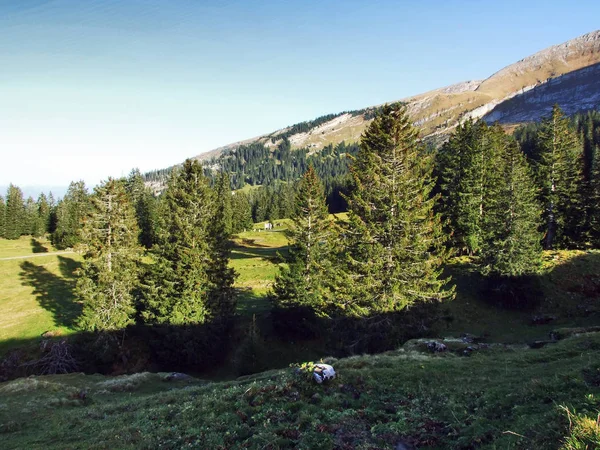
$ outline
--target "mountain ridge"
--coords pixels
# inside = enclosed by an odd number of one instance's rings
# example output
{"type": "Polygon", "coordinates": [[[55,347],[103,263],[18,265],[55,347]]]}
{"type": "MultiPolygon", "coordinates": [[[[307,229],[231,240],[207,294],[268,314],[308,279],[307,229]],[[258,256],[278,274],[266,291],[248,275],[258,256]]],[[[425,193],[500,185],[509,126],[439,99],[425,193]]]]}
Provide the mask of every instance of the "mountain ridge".
{"type": "MultiPolygon", "coordinates": [[[[600,63],[600,30],[596,30],[565,42],[548,47],[500,69],[484,80],[469,80],[400,99],[405,104],[416,125],[422,129],[422,138],[432,138],[446,135],[460,123],[470,118],[475,119],[494,120],[503,110],[502,123],[511,123],[510,115],[499,106],[531,91],[528,97],[530,104],[532,96],[538,92],[543,92],[539,88],[554,80],[600,63]]],[[[351,112],[332,114],[333,118],[306,131],[295,133],[288,137],[292,148],[308,148],[316,152],[330,144],[334,145],[343,141],[355,143],[372,119],[372,114],[380,105],[374,105],[361,110],[362,114],[351,112]]],[[[282,140],[277,137],[287,133],[297,125],[314,122],[314,120],[293,125],[262,135],[225,145],[195,156],[198,160],[207,161],[217,157],[224,152],[234,150],[242,145],[261,143],[274,149],[282,140]]],[[[572,113],[589,107],[591,102],[584,102],[581,108],[571,103],[567,109],[572,113]]],[[[588,83],[595,99],[596,89],[600,94],[600,85],[588,83]]],[[[557,103],[566,102],[555,90],[553,96],[557,103]]],[[[517,116],[521,122],[528,120],[529,116],[521,114],[517,116]]],[[[532,120],[539,120],[540,114],[531,113],[532,120]]],[[[513,107],[518,103],[512,102],[513,107]]]]}

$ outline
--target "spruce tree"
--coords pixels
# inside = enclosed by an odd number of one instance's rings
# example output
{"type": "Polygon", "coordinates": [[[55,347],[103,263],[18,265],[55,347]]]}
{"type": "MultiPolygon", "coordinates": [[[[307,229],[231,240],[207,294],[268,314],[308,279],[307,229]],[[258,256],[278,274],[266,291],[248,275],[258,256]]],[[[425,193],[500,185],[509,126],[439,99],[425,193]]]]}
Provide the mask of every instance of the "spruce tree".
{"type": "Polygon", "coordinates": [[[347,299],[344,306],[350,314],[367,315],[401,310],[417,303],[453,297],[454,288],[447,288],[449,278],[441,278],[442,266],[447,256],[440,218],[432,209],[437,197],[430,195],[433,187],[431,157],[427,155],[418,140],[418,130],[413,127],[404,107],[397,105],[386,105],[362,135],[361,148],[351,168],[354,185],[348,198],[349,220],[345,233],[347,262],[352,282],[347,284],[343,293],[347,299]]]}
{"type": "Polygon", "coordinates": [[[42,236],[49,231],[50,221],[50,216],[51,212],[47,197],[44,193],[41,193],[38,198],[36,203],[37,211],[37,222],[35,227],[36,231],[35,236],[42,236]]]}
{"type": "Polygon", "coordinates": [[[83,263],[78,275],[75,293],[84,306],[79,324],[82,329],[93,331],[101,331],[122,329],[134,322],[135,309],[133,293],[139,283],[139,265],[142,252],[137,241],[138,231],[133,207],[129,200],[122,181],[110,179],[95,188],[94,193],[91,197],[91,209],[89,216],[85,217],[78,249],[83,255],[83,263]]]}
{"type": "Polygon", "coordinates": [[[489,196],[483,222],[483,237],[481,256],[482,273],[499,276],[516,277],[537,272],[541,262],[541,235],[539,231],[541,208],[537,199],[537,191],[527,162],[516,141],[505,135],[504,144],[499,154],[499,164],[497,168],[497,175],[489,196]]]}
{"type": "Polygon", "coordinates": [[[232,197],[229,176],[223,172],[217,177],[214,196],[216,201],[213,217],[210,221],[209,230],[211,242],[211,252],[208,271],[211,286],[207,304],[210,315],[213,320],[227,320],[235,313],[236,303],[236,296],[233,286],[236,275],[235,271],[229,266],[231,250],[230,240],[232,231],[232,197]]]}
{"type": "Polygon", "coordinates": [[[87,190],[83,181],[71,182],[67,191],[64,197],[57,206],[56,211],[56,228],[52,235],[52,242],[57,248],[61,249],[73,247],[80,242],[80,231],[83,219],[88,213],[90,208],[90,202],[87,190]]]}
{"type": "Polygon", "coordinates": [[[138,226],[140,230],[139,241],[141,245],[149,250],[156,241],[157,201],[150,189],[146,187],[142,176],[139,169],[133,169],[130,173],[126,181],[126,188],[135,209],[138,226]]]}
{"type": "Polygon", "coordinates": [[[5,238],[5,233],[6,213],[6,204],[4,199],[5,198],[0,195],[0,238],[5,238]]]}
{"type": "Polygon", "coordinates": [[[451,245],[459,251],[472,255],[478,253],[482,244],[482,226],[487,195],[493,182],[497,150],[504,133],[500,130],[488,127],[483,121],[475,122],[468,120],[457,128],[448,141],[440,150],[436,156],[436,171],[441,197],[439,207],[446,222],[446,233],[451,237],[451,245]]]}
{"type": "Polygon", "coordinates": [[[210,319],[210,313],[208,301],[213,285],[209,271],[213,252],[213,239],[210,232],[210,225],[214,217],[215,197],[198,161],[187,159],[181,168],[172,172],[159,212],[159,227],[157,235],[157,243],[153,249],[154,264],[150,265],[150,270],[145,278],[143,290],[144,311],[143,316],[146,321],[179,325],[204,323],[210,319]]]}
{"type": "Polygon", "coordinates": [[[590,226],[589,237],[591,245],[595,248],[600,248],[600,147],[596,147],[593,158],[590,178],[588,204],[588,211],[590,226]]]}
{"type": "Polygon", "coordinates": [[[52,235],[56,231],[57,217],[57,205],[52,192],[49,192],[48,199],[49,212],[48,227],[47,231],[52,235]]]}
{"type": "Polygon", "coordinates": [[[7,191],[6,200],[6,208],[4,237],[7,239],[19,239],[25,228],[26,214],[23,194],[20,188],[11,184],[10,184],[7,191]]]}
{"type": "Polygon", "coordinates": [[[237,233],[253,229],[252,209],[247,195],[239,190],[233,193],[232,202],[232,208],[233,212],[232,217],[232,232],[237,233]]]}
{"type": "Polygon", "coordinates": [[[25,202],[25,211],[22,230],[22,234],[38,236],[38,210],[37,205],[33,198],[30,195],[25,202]]]}
{"type": "Polygon", "coordinates": [[[581,232],[583,216],[583,209],[580,195],[582,178],[582,145],[576,132],[570,128],[569,122],[558,105],[555,105],[550,116],[543,120],[541,129],[538,135],[535,157],[536,161],[536,177],[540,190],[540,200],[543,207],[544,233],[543,244],[546,249],[575,247],[581,243],[581,232]]]}
{"type": "Polygon", "coordinates": [[[333,270],[334,240],[335,235],[332,221],[329,219],[323,186],[313,167],[309,166],[308,170],[301,179],[296,197],[295,210],[292,219],[293,223],[288,233],[290,244],[287,260],[287,267],[281,267],[280,272],[275,281],[272,295],[275,306],[282,308],[301,306],[312,308],[318,316],[327,316],[332,312],[333,304],[332,279],[334,275],[333,270]]]}

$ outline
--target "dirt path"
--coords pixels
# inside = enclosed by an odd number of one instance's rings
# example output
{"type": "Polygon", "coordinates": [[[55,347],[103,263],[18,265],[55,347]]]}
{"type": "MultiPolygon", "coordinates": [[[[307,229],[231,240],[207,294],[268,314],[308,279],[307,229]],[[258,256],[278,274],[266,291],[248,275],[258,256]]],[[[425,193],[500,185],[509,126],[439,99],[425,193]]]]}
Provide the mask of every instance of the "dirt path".
{"type": "Polygon", "coordinates": [[[37,257],[49,256],[58,255],[71,254],[76,253],[73,251],[59,251],[55,252],[44,252],[21,256],[16,256],[10,257],[0,258],[0,261],[14,260],[21,259],[25,259],[37,257]]]}

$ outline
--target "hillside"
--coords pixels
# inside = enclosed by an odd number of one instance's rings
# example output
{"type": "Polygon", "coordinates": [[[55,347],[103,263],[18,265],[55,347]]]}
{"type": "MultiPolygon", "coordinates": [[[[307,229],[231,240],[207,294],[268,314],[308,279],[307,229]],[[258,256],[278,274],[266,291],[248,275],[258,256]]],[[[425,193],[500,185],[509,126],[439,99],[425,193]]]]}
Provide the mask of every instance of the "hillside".
{"type": "Polygon", "coordinates": [[[477,349],[467,353],[461,350],[433,353],[418,341],[410,341],[398,350],[379,355],[325,360],[336,367],[338,378],[319,386],[297,369],[276,370],[227,382],[211,383],[180,374],[144,373],[118,377],[76,374],[25,378],[0,384],[0,429],[3,449],[41,448],[50,449],[159,448],[250,449],[424,449],[511,448],[517,449],[598,448],[600,436],[596,417],[600,404],[600,333],[582,333],[539,349],[516,346],[471,346],[477,349]]]}
{"type": "MultiPolygon", "coordinates": [[[[600,63],[600,30],[598,30],[540,51],[500,70],[483,81],[468,81],[399,100],[406,103],[409,111],[415,122],[422,130],[422,137],[432,137],[445,134],[466,118],[484,118],[491,121],[496,120],[501,113],[503,122],[511,122],[537,119],[542,114],[548,112],[543,104],[539,109],[529,106],[541,102],[557,102],[570,113],[595,107],[600,90],[598,83],[598,68],[593,66],[600,63]],[[520,112],[520,102],[509,102],[513,97],[520,96],[527,92],[527,112],[520,112]],[[505,108],[514,108],[514,119],[508,118],[505,108]],[[580,94],[573,98],[573,90],[577,90],[580,94]],[[542,89],[547,85],[550,92],[542,89]],[[589,67],[590,71],[581,70],[589,67]]],[[[372,119],[375,106],[363,110],[329,115],[331,120],[303,122],[269,134],[230,144],[196,156],[200,160],[209,160],[229,150],[235,150],[238,146],[259,143],[274,149],[281,143],[283,135],[289,138],[292,148],[308,148],[316,151],[330,144],[334,145],[342,141],[355,142],[372,119]],[[300,125],[308,125],[305,130],[289,133],[300,125]]]]}

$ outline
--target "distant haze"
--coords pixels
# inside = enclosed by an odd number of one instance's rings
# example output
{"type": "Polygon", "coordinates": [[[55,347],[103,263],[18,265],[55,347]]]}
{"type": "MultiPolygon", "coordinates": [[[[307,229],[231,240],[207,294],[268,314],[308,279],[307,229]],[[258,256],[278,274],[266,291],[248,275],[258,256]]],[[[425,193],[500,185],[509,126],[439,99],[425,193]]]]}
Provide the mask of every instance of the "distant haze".
{"type": "MultiPolygon", "coordinates": [[[[51,191],[55,200],[62,198],[65,194],[69,186],[20,186],[16,185],[23,191],[24,200],[31,196],[36,201],[41,193],[48,195],[51,191]]],[[[0,196],[6,198],[6,193],[9,185],[0,185],[0,196]]]]}

